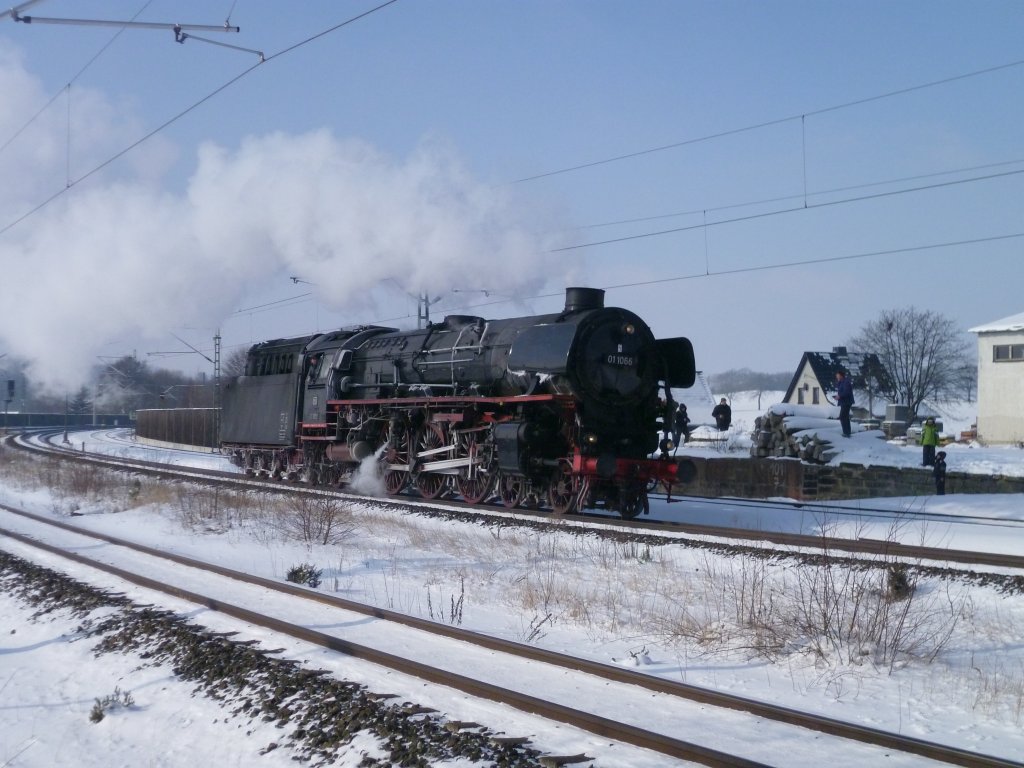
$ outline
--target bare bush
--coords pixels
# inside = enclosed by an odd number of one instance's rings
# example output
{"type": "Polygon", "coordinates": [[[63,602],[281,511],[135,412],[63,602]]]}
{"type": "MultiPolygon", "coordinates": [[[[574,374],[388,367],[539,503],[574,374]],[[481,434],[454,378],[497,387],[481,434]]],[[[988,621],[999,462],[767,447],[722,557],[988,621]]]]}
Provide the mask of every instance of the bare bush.
{"type": "Polygon", "coordinates": [[[96,698],[94,705],[90,711],[89,720],[94,723],[98,723],[104,719],[107,712],[122,708],[126,709],[134,707],[135,701],[130,691],[122,691],[119,687],[115,687],[114,693],[100,698],[96,698]]]}
{"type": "Polygon", "coordinates": [[[289,499],[287,506],[277,513],[274,524],[279,532],[288,537],[309,544],[317,543],[324,545],[341,543],[351,535],[354,529],[352,513],[348,505],[338,498],[324,495],[299,494],[289,499]]]}
{"type": "Polygon", "coordinates": [[[175,510],[183,527],[213,531],[230,528],[230,521],[225,502],[225,493],[217,487],[210,488],[188,485],[181,485],[176,487],[175,510]]]}
{"type": "Polygon", "coordinates": [[[521,641],[528,644],[539,641],[545,637],[547,633],[543,630],[544,624],[553,625],[553,615],[549,613],[542,617],[538,614],[533,616],[529,623],[528,628],[524,628],[520,637],[521,641]]]}
{"type": "Polygon", "coordinates": [[[439,606],[435,609],[429,587],[427,591],[427,598],[428,614],[433,621],[446,623],[453,626],[461,626],[463,619],[463,612],[465,597],[465,579],[463,575],[460,580],[459,596],[450,595],[450,605],[446,608],[442,600],[439,606]]]}
{"type": "Polygon", "coordinates": [[[102,476],[102,471],[94,465],[74,461],[63,464],[61,473],[64,480],[61,484],[68,492],[76,496],[91,497],[95,495],[98,488],[106,483],[107,478],[102,476]]]}
{"type": "Polygon", "coordinates": [[[708,558],[683,593],[666,595],[659,611],[650,619],[650,628],[669,642],[692,642],[713,653],[742,651],[773,660],[790,653],[812,653],[815,657],[841,665],[870,663],[893,670],[897,664],[913,659],[931,662],[944,649],[968,607],[967,599],[946,589],[928,590],[912,581],[905,568],[894,566],[860,570],[827,558],[792,569],[781,568],[759,559],[739,558],[726,561],[708,558]]]}

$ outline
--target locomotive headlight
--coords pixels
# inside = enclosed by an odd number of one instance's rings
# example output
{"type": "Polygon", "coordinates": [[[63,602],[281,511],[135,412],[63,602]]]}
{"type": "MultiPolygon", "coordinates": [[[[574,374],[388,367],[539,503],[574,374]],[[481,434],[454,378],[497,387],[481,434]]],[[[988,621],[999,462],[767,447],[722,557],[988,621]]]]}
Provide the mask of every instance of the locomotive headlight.
{"type": "Polygon", "coordinates": [[[659,449],[663,453],[667,453],[673,450],[675,446],[674,442],[670,438],[665,438],[660,441],[659,449]]]}
{"type": "Polygon", "coordinates": [[[622,330],[625,335],[631,335],[635,334],[636,330],[635,325],[631,323],[627,323],[623,326],[622,330]]]}
{"type": "Polygon", "coordinates": [[[584,441],[587,446],[595,446],[598,442],[598,436],[593,433],[588,433],[584,435],[584,441]]]}

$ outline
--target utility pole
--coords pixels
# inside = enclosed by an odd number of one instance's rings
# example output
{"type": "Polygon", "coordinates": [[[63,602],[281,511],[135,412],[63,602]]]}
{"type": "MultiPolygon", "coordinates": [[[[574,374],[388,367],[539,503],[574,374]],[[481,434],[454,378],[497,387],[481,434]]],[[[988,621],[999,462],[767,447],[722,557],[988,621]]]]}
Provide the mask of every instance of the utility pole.
{"type": "Polygon", "coordinates": [[[222,339],[219,328],[214,337],[214,409],[213,444],[211,452],[218,452],[219,441],[219,436],[221,420],[221,341],[222,339]]]}
{"type": "Polygon", "coordinates": [[[417,328],[422,329],[426,327],[430,324],[430,318],[429,313],[430,307],[441,300],[440,296],[430,299],[428,293],[422,292],[417,297],[418,304],[417,309],[417,317],[418,321],[417,328]]]}
{"type": "Polygon", "coordinates": [[[7,392],[4,401],[4,431],[6,434],[9,404],[14,400],[15,388],[15,379],[7,379],[7,392]]]}

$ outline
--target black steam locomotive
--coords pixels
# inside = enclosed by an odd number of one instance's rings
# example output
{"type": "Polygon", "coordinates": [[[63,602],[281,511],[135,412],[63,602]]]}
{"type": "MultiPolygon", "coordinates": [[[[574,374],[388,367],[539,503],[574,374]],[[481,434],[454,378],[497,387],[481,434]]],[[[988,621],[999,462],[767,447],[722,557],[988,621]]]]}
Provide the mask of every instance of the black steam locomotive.
{"type": "Polygon", "coordinates": [[[414,489],[427,499],[455,493],[471,504],[498,496],[507,507],[548,505],[559,514],[579,508],[606,508],[629,518],[648,510],[648,490],[688,480],[692,465],[671,460],[668,416],[674,408],[670,388],[691,387],[696,376],[692,346],[686,338],[656,340],[645,322],[629,310],[605,307],[603,290],[570,287],[561,313],[501,320],[455,315],[415,332],[376,326],[357,326],[317,335],[263,342],[250,348],[245,374],[227,382],[223,393],[222,446],[236,464],[251,473],[329,484],[348,483],[361,463],[373,457],[389,494],[414,489]]]}

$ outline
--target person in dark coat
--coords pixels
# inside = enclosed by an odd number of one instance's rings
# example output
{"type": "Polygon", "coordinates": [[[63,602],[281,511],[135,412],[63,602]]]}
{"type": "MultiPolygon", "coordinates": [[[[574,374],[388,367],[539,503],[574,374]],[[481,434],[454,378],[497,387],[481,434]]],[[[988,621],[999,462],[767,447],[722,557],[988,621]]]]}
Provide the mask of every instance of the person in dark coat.
{"type": "Polygon", "coordinates": [[[937,495],[945,495],[946,467],[946,452],[940,450],[936,455],[932,472],[935,482],[937,495]]]}
{"type": "Polygon", "coordinates": [[[689,425],[690,421],[685,404],[679,403],[674,419],[673,440],[676,446],[680,445],[680,436],[685,443],[689,440],[690,432],[689,425]]]}
{"type": "Polygon", "coordinates": [[[717,427],[719,431],[724,431],[728,430],[731,424],[731,409],[727,402],[726,398],[722,397],[718,405],[713,410],[711,415],[715,418],[717,427]]]}
{"type": "Polygon", "coordinates": [[[850,411],[854,403],[852,384],[846,375],[844,371],[840,370],[835,373],[836,383],[836,397],[837,403],[840,407],[839,419],[844,437],[851,437],[852,433],[850,418],[850,411]]]}

